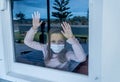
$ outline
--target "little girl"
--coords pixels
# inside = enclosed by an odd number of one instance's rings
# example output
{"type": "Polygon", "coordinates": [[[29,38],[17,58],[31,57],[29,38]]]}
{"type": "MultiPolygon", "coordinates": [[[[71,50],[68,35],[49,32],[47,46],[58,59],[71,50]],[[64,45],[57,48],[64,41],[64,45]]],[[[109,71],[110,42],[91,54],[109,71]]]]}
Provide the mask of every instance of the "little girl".
{"type": "Polygon", "coordinates": [[[47,67],[53,68],[60,69],[64,70],[65,66],[67,65],[70,60],[73,60],[77,62],[84,62],[86,60],[86,56],[84,51],[78,40],[75,38],[72,32],[70,25],[68,23],[64,22],[61,24],[61,28],[55,27],[50,29],[49,33],[50,39],[48,43],[47,44],[43,44],[38,42],[33,41],[35,34],[36,33],[38,28],[38,27],[43,23],[39,21],[40,17],[40,13],[38,12],[34,12],[33,16],[32,14],[33,21],[32,19],[32,24],[33,26],[32,27],[27,33],[24,40],[24,43],[28,46],[32,48],[37,50],[41,50],[43,52],[45,65],[47,67]],[[67,50],[66,47],[66,43],[68,43],[72,45],[72,49],[74,50],[70,51],[72,50],[67,50]],[[50,50],[49,54],[48,51],[48,50],[50,50]]]}

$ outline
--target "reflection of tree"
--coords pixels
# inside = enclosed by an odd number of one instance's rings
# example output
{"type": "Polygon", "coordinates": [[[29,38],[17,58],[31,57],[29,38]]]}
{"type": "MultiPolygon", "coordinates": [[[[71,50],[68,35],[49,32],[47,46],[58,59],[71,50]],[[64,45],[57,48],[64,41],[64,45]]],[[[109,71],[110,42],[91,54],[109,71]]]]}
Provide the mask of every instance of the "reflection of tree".
{"type": "Polygon", "coordinates": [[[25,14],[21,12],[20,12],[16,14],[16,18],[20,20],[24,20],[25,18],[25,14]]]}
{"type": "Polygon", "coordinates": [[[71,16],[72,16],[71,12],[67,11],[71,8],[69,7],[67,7],[67,6],[69,2],[69,0],[55,0],[53,4],[54,6],[53,7],[56,11],[57,12],[52,12],[52,16],[53,16],[59,19],[61,23],[63,21],[64,21],[71,16]]]}
{"type": "Polygon", "coordinates": [[[84,16],[74,16],[74,17],[70,19],[70,22],[73,24],[77,24],[88,25],[88,18],[84,16]]]}

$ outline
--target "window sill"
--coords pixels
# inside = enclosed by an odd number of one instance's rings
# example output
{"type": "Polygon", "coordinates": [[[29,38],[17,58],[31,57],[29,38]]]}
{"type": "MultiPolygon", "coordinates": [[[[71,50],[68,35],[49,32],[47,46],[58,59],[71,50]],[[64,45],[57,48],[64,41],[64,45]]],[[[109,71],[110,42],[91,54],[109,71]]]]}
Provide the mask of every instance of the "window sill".
{"type": "MultiPolygon", "coordinates": [[[[28,81],[29,82],[51,82],[53,81],[49,81],[37,78],[29,76],[16,73],[12,72],[8,72],[10,73],[7,73],[7,75],[12,77],[17,78],[28,81]]],[[[5,82],[7,82],[6,80],[5,82]]],[[[9,82],[9,81],[8,80],[8,82],[9,82]]]]}

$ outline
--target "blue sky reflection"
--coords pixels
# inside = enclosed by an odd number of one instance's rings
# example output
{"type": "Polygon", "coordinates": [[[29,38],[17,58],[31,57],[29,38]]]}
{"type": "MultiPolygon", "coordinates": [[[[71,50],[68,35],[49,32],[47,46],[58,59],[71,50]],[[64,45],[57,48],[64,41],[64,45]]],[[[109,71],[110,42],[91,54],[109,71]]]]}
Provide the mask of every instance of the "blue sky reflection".
{"type": "MultiPolygon", "coordinates": [[[[41,18],[47,18],[47,5],[46,1],[48,0],[16,0],[18,1],[15,0],[14,2],[14,6],[13,13],[14,11],[13,16],[15,20],[15,16],[17,12],[18,13],[21,12],[25,14],[25,17],[26,19],[31,18],[31,14],[35,11],[39,11],[41,14],[41,18]]],[[[73,16],[87,16],[88,6],[88,0],[70,0],[70,2],[68,6],[68,7],[72,7],[68,10],[72,12],[73,16]]],[[[54,0],[50,0],[50,12],[54,11],[54,9],[52,8],[54,0]]],[[[51,18],[53,18],[52,15],[51,18]]]]}

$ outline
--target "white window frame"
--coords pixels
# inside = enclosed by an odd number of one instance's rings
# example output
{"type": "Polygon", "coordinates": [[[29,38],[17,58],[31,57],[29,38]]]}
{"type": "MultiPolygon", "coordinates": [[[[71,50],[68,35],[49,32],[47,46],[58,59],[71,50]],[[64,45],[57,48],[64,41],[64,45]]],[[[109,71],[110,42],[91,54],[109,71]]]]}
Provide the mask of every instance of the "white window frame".
{"type": "Polygon", "coordinates": [[[6,0],[7,2],[7,8],[3,11],[1,11],[2,25],[3,38],[4,54],[4,59],[5,63],[4,63],[6,67],[6,75],[11,76],[13,76],[12,75],[29,81],[37,79],[37,80],[42,79],[54,82],[80,82],[78,81],[85,82],[101,82],[101,51],[102,33],[102,4],[103,6],[102,0],[89,0],[89,67],[89,72],[88,76],[86,75],[74,73],[62,71],[52,69],[41,67],[31,65],[15,62],[14,61],[14,48],[13,37],[13,33],[11,15],[11,8],[10,4],[11,4],[10,0],[6,0]],[[28,77],[32,77],[30,78],[28,80],[28,77]],[[23,76],[25,77],[22,77],[23,76]]]}

